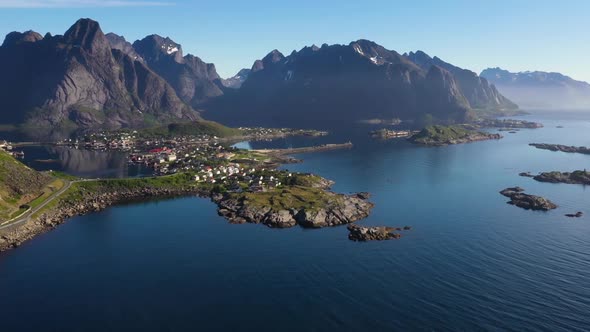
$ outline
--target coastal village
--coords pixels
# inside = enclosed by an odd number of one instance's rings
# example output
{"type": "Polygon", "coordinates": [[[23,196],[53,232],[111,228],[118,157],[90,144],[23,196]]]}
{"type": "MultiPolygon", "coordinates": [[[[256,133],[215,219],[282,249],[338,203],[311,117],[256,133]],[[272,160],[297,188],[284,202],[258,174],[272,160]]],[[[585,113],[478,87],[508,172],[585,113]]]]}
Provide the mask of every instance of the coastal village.
{"type": "MultiPolygon", "coordinates": [[[[242,127],[237,129],[243,134],[237,137],[220,137],[208,134],[163,136],[147,135],[139,131],[110,132],[106,131],[90,134],[78,139],[65,139],[57,144],[71,148],[104,151],[110,150],[127,152],[128,164],[140,165],[153,169],[153,175],[158,176],[170,175],[183,172],[193,174],[195,182],[212,186],[217,186],[228,192],[263,192],[273,188],[279,188],[291,178],[294,174],[284,171],[280,171],[275,169],[278,164],[275,157],[260,151],[252,151],[236,148],[229,144],[245,139],[262,140],[290,136],[322,136],[328,133],[320,131],[279,128],[248,128],[242,127]]],[[[313,148],[328,148],[332,145],[324,145],[313,148]]],[[[281,162],[295,159],[289,158],[280,158],[281,162]]]]}

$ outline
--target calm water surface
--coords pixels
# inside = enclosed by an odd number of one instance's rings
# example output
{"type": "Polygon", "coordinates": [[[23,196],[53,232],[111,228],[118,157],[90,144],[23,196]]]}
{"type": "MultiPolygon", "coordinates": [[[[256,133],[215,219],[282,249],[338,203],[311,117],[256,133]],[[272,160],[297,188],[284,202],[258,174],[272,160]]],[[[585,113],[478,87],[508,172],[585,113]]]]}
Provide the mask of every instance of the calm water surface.
{"type": "MultiPolygon", "coordinates": [[[[218,330],[305,331],[347,330],[500,331],[586,331],[590,324],[590,191],[585,186],[544,184],[517,175],[523,171],[569,170],[590,168],[590,156],[537,150],[526,145],[532,141],[590,146],[590,116],[565,115],[542,114],[528,117],[545,123],[545,128],[508,134],[501,140],[438,148],[417,147],[400,140],[377,142],[366,139],[366,129],[351,130],[318,140],[323,142],[353,139],[354,149],[302,155],[304,163],[283,166],[292,170],[317,173],[337,182],[333,189],[338,192],[369,191],[376,206],[370,217],[358,223],[368,225],[414,226],[398,241],[355,243],[348,240],[346,227],[315,230],[296,228],[284,230],[269,229],[259,225],[231,225],[216,215],[215,205],[206,199],[186,198],[114,207],[96,214],[74,218],[55,230],[0,256],[0,319],[3,331],[218,330]],[[527,211],[508,205],[498,191],[514,184],[555,201],[561,207],[548,213],[527,211]],[[571,220],[562,215],[582,210],[587,216],[571,220]]],[[[255,148],[309,145],[307,139],[293,138],[267,143],[250,143],[255,148]]]]}

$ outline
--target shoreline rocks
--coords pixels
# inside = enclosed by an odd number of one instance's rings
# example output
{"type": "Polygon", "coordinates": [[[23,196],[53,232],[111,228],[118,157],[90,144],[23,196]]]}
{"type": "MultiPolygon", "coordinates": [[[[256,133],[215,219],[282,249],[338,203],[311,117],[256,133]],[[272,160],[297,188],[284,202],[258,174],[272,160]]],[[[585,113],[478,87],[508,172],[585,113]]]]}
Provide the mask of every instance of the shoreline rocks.
{"type": "MultiPolygon", "coordinates": [[[[144,188],[97,192],[86,192],[82,198],[74,202],[62,202],[57,208],[48,211],[9,230],[0,232],[0,252],[20,246],[24,242],[40,234],[51,230],[73,217],[101,211],[111,206],[129,203],[145,201],[151,199],[163,199],[187,196],[196,196],[202,198],[209,198],[218,205],[218,214],[228,219],[230,223],[260,223],[273,228],[289,228],[297,225],[308,228],[320,228],[348,224],[367,217],[375,204],[367,201],[370,195],[366,193],[358,193],[347,195],[326,192],[334,197],[333,201],[324,208],[316,210],[297,209],[281,210],[275,211],[266,206],[260,207],[232,198],[228,195],[215,194],[196,187],[186,187],[184,188],[144,188]]],[[[319,184],[325,189],[334,182],[326,179],[319,184]]]]}
{"type": "Polygon", "coordinates": [[[397,227],[379,226],[373,226],[365,227],[354,224],[351,224],[347,226],[349,232],[348,236],[349,240],[358,242],[375,241],[381,241],[401,238],[402,235],[398,232],[403,230],[406,231],[412,228],[409,226],[405,226],[402,228],[397,227]]]}
{"type": "Polygon", "coordinates": [[[218,214],[229,220],[230,223],[260,223],[272,228],[289,228],[297,225],[307,228],[319,228],[336,226],[351,223],[367,217],[375,204],[365,201],[368,197],[363,193],[348,195],[329,193],[334,196],[330,203],[323,208],[313,209],[274,209],[269,206],[259,206],[252,204],[248,204],[244,199],[240,199],[227,195],[216,195],[211,198],[218,206],[218,214]]]}
{"type": "Polygon", "coordinates": [[[545,198],[538,196],[527,194],[524,193],[525,189],[518,187],[511,187],[500,191],[500,194],[509,198],[510,198],[510,201],[506,203],[525,209],[529,210],[533,210],[548,211],[557,208],[557,205],[545,198]]]}

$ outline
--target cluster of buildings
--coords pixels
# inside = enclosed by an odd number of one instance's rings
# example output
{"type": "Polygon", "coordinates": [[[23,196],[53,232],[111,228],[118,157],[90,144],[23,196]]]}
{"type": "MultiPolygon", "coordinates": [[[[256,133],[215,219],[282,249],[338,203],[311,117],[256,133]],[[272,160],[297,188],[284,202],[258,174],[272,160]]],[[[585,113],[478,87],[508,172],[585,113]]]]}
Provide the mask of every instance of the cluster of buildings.
{"type": "Polygon", "coordinates": [[[281,128],[275,128],[253,127],[240,127],[239,130],[241,130],[244,135],[254,137],[259,137],[268,139],[287,136],[324,136],[329,133],[325,131],[309,130],[303,129],[281,128]]]}
{"type": "Polygon", "coordinates": [[[19,158],[24,158],[24,152],[22,151],[14,151],[13,148],[12,144],[7,141],[4,141],[0,142],[0,150],[2,150],[8,153],[14,157],[19,158]]]}
{"type": "Polygon", "coordinates": [[[284,175],[279,171],[272,170],[251,168],[246,168],[237,163],[230,163],[228,164],[215,167],[205,166],[193,177],[196,182],[202,182],[214,184],[216,183],[223,184],[227,187],[229,191],[238,192],[245,190],[252,192],[261,192],[284,185],[282,177],[292,177],[291,173],[284,175]]]}
{"type": "Polygon", "coordinates": [[[103,132],[89,135],[84,137],[83,140],[67,138],[57,144],[78,148],[82,148],[90,150],[97,150],[101,151],[108,150],[115,150],[128,151],[134,148],[136,139],[137,132],[133,131],[132,133],[121,133],[115,134],[103,132]]]}
{"type": "Polygon", "coordinates": [[[244,152],[232,147],[226,147],[215,143],[198,146],[179,144],[163,147],[152,148],[144,152],[129,153],[129,163],[140,164],[153,168],[155,175],[174,174],[180,172],[191,172],[194,176],[194,180],[200,183],[221,184],[230,191],[239,192],[245,190],[257,192],[279,187],[284,184],[284,178],[293,176],[284,172],[269,169],[261,168],[259,161],[247,155],[236,156],[239,153],[243,154],[244,152]]]}

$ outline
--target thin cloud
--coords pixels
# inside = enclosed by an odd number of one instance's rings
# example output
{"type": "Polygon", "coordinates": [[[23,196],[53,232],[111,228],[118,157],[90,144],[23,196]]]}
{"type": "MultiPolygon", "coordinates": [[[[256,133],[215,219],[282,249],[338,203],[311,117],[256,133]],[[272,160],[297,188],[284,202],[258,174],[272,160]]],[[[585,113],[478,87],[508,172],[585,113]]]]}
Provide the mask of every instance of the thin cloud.
{"type": "Polygon", "coordinates": [[[123,0],[47,0],[0,0],[0,8],[73,8],[96,7],[129,7],[162,6],[167,6],[174,5],[174,3],[159,1],[145,1],[123,0]]]}

